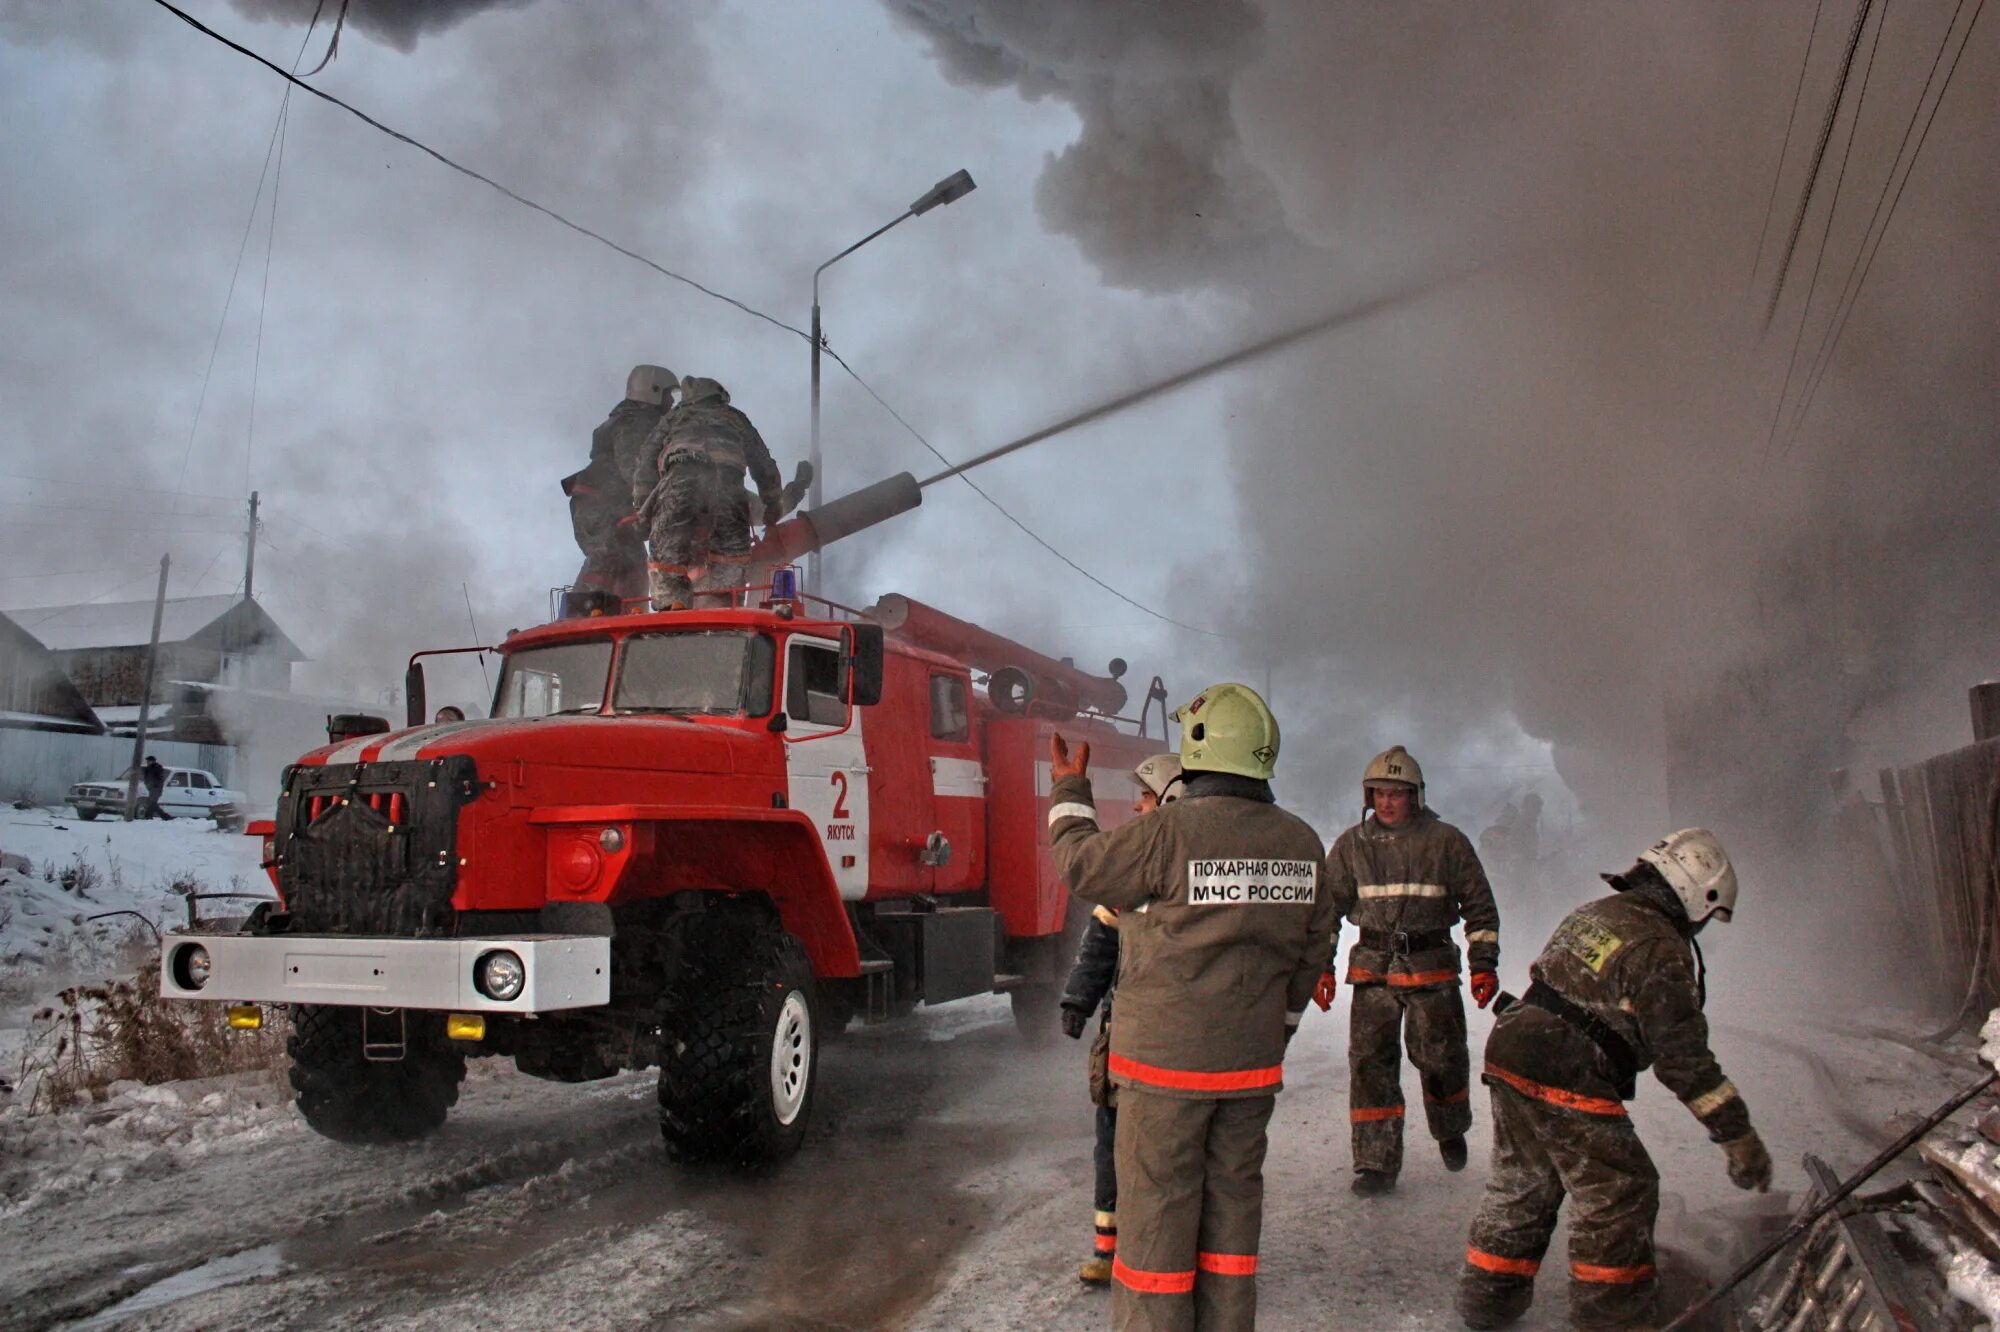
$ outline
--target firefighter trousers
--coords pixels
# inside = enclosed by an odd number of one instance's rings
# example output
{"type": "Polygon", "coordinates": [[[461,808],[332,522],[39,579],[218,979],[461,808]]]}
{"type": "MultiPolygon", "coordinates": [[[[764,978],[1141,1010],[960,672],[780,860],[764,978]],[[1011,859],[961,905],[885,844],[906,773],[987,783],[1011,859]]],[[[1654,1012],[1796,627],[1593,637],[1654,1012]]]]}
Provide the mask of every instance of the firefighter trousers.
{"type": "Polygon", "coordinates": [[[1406,1040],[1411,1062],[1417,1067],[1430,1134],[1438,1140],[1465,1135],[1471,1124],[1466,1020],[1459,986],[1440,989],[1401,989],[1378,982],[1354,985],[1350,1017],[1350,1109],[1353,1169],[1398,1174],[1402,1165],[1404,1104],[1401,1080],[1402,1046],[1406,1040]]]}
{"type": "Polygon", "coordinates": [[[1658,1173],[1627,1116],[1596,1114],[1554,1106],[1503,1085],[1491,1085],[1495,1147],[1488,1187],[1471,1229],[1458,1292],[1458,1313],[1475,1326],[1495,1326],[1526,1311],[1532,1301],[1533,1284],[1566,1196],[1572,1201],[1569,1248],[1571,1321],[1577,1328],[1613,1328],[1648,1323],[1657,1301],[1652,1239],[1659,1200],[1658,1173]]]}
{"type": "Polygon", "coordinates": [[[1255,1328],[1257,1270],[1267,1132],[1276,1097],[1203,1100],[1162,1096],[1129,1085],[1119,1087],[1115,1167],[1121,1192],[1117,1257],[1114,1263],[1114,1328],[1121,1332],[1209,1332],[1255,1328]]]}
{"type": "Polygon", "coordinates": [[[1094,1177],[1094,1254],[1108,1259],[1117,1248],[1117,1180],[1115,1158],[1115,1145],[1118,1111],[1115,1105],[1095,1107],[1095,1139],[1093,1155],[1094,1177]]]}
{"type": "Polygon", "coordinates": [[[732,468],[686,457],[668,459],[656,494],[650,535],[649,592],[656,611],[674,605],[731,605],[734,591],[745,583],[751,550],[747,492],[743,489],[741,466],[732,468]]]}

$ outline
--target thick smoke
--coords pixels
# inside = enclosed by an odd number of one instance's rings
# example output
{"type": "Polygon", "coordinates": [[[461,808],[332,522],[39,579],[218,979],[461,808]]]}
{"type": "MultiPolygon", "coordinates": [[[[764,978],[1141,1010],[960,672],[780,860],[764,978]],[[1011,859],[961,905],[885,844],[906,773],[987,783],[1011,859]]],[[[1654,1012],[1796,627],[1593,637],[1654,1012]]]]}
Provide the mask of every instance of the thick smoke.
{"type": "MultiPolygon", "coordinates": [[[[412,50],[421,36],[447,29],[468,18],[490,9],[516,7],[529,0],[348,0],[345,21],[358,30],[406,52],[412,50]]],[[[340,0],[230,0],[234,8],[252,18],[302,24],[311,21],[316,13],[329,22],[342,10],[340,0]]]]}
{"type": "MultiPolygon", "coordinates": [[[[1992,61],[1969,53],[1824,389],[1796,446],[1761,456],[1799,301],[1789,294],[1772,338],[1756,339],[1762,289],[1746,285],[1809,10],[1572,5],[1396,7],[1271,0],[1251,6],[1063,6],[1060,30],[974,0],[892,0],[890,8],[930,38],[951,73],[1075,104],[1079,141],[1048,164],[1038,202],[1114,280],[1239,295],[1263,327],[1302,290],[1366,290],[1476,264],[1482,276],[1422,310],[1389,317],[1245,379],[1231,439],[1245,562],[1243,585],[1209,587],[1209,606],[1314,688],[1289,690],[1292,728],[1340,758],[1327,780],[1350,785],[1350,763],[1399,738],[1447,763],[1480,751],[1503,716],[1552,744],[1558,768],[1612,846],[1634,846],[1671,819],[1744,829],[1743,843],[1791,838],[1814,825],[1830,766],[1910,760],[1966,741],[1962,691],[1999,655],[2000,565],[1988,501],[1966,482],[1992,473],[1997,258],[1979,237],[2000,177],[1976,145],[1976,109],[1992,98],[1992,61]]],[[[1899,19],[1886,33],[1803,354],[1813,350],[1939,33],[1899,19]]],[[[1803,115],[1816,120],[1831,72],[1815,61],[1803,115]]],[[[1778,221],[1802,182],[1787,170],[1778,221]]]]}

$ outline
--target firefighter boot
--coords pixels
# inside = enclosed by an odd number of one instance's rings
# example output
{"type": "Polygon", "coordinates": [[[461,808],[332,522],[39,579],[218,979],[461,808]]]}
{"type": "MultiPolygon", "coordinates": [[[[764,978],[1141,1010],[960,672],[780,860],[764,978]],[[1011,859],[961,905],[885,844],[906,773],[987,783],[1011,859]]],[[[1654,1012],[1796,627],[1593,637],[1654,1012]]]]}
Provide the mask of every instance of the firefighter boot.
{"type": "Polygon", "coordinates": [[[1108,1287],[1112,1278],[1112,1265],[1117,1246],[1117,1229],[1115,1213],[1099,1209],[1094,1214],[1093,1253],[1079,1268],[1079,1279],[1090,1287],[1108,1287]]]}
{"type": "Polygon", "coordinates": [[[1469,1161],[1469,1152],[1466,1138],[1462,1134],[1439,1140],[1439,1148],[1443,1162],[1447,1170],[1457,1172],[1464,1170],[1469,1161]]]}
{"type": "Polygon", "coordinates": [[[1396,1183],[1396,1176],[1385,1171],[1362,1169],[1356,1171],[1351,1183],[1351,1191],[1360,1196],[1378,1196],[1388,1194],[1394,1190],[1396,1183]]]}

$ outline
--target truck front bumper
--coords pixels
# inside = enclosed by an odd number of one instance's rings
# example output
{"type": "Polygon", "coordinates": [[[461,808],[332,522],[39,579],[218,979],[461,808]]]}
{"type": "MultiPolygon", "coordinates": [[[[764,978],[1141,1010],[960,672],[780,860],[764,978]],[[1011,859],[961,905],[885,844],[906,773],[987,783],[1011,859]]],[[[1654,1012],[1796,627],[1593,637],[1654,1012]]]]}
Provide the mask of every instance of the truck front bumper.
{"type": "Polygon", "coordinates": [[[532,935],[423,939],[297,934],[270,935],[173,933],[162,940],[161,993],[167,998],[229,1002],[295,1003],[497,1014],[527,1014],[605,1005],[610,997],[610,939],[593,935],[532,935]],[[475,981],[479,961],[497,950],[514,954],[523,965],[526,979],[519,994],[505,1001],[487,996],[475,981]],[[201,970],[194,948],[206,952],[206,981],[192,983],[201,970]]]}

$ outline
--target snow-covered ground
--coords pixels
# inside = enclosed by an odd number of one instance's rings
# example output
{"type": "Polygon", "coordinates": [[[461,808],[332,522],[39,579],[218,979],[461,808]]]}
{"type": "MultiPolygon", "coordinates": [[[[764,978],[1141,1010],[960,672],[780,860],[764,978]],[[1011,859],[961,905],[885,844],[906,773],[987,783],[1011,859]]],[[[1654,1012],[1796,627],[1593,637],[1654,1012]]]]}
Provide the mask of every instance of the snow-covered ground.
{"type": "MultiPolygon", "coordinates": [[[[1001,1001],[979,999],[855,1033],[827,1047],[812,1140],[789,1166],[753,1179],[668,1166],[658,1143],[650,1073],[573,1086],[535,1082],[500,1061],[477,1061],[447,1128],[420,1144],[389,1149],[341,1148],[304,1128],[277,1077],[259,1072],[151,1088],[119,1084],[103,1103],[38,1117],[0,1098],[0,1328],[91,1328],[815,1328],[1006,1329],[1105,1326],[1110,1301],[1073,1277],[1090,1235],[1090,1121],[1081,1044],[1024,1048],[1001,1001]]],[[[1757,1197],[1729,1187],[1722,1157],[1683,1108],[1647,1081],[1633,1112],[1665,1178],[1660,1236],[1669,1273],[1727,1270],[1759,1223],[1779,1223],[1796,1205],[1806,1150],[1851,1169],[1889,1138],[1891,1118],[1924,1112],[1974,1075],[1973,1048],[1942,1052],[1895,1038],[1919,1024],[1887,1014],[1834,1021],[1746,1002],[1748,956],[1717,965],[1717,1048],[1779,1162],[1777,1192],[1757,1197]]],[[[1483,1181],[1488,1122],[1480,1107],[1472,1169],[1450,1175],[1419,1134],[1397,1193],[1367,1201],[1348,1193],[1344,998],[1332,1014],[1311,1013],[1289,1059],[1270,1148],[1259,1326],[1272,1329],[1452,1329],[1451,1292],[1483,1181]]],[[[76,916],[118,905],[175,920],[179,906],[165,883],[191,869],[210,891],[260,882],[254,840],[174,825],[86,825],[36,812],[2,811],[0,846],[33,861],[33,874],[7,876],[9,955],[63,959],[62,928],[76,916]],[[115,857],[123,888],[93,887],[83,902],[40,875],[81,855],[108,877],[115,857]]],[[[1565,1326],[1559,1247],[1533,1313],[1524,1328],[1565,1326]]],[[[1475,1043],[1491,1020],[1472,1016],[1475,1043]]]]}

